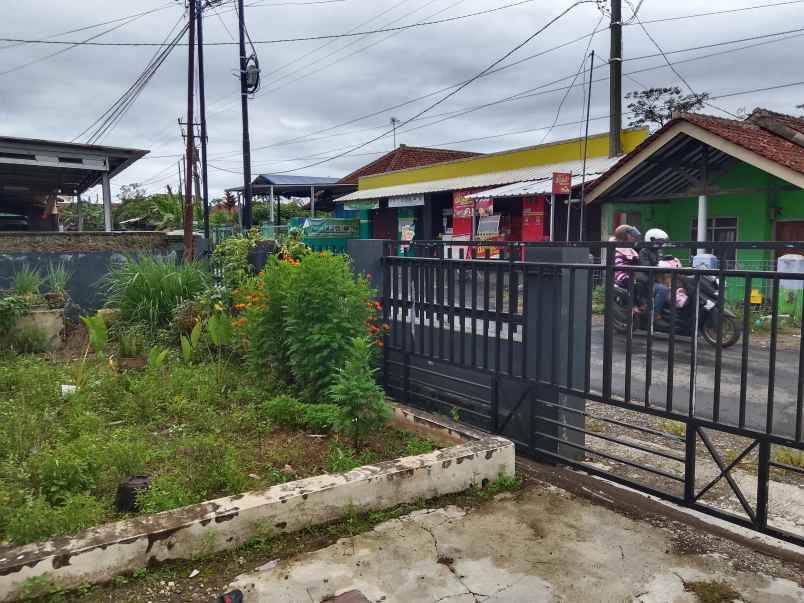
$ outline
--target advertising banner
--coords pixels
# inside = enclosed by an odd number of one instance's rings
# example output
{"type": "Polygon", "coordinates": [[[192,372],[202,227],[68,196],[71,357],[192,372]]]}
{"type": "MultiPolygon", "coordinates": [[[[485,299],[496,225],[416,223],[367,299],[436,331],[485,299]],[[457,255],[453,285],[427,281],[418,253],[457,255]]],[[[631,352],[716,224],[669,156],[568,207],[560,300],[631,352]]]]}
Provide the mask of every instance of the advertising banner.
{"type": "Polygon", "coordinates": [[[572,173],[553,172],[552,189],[552,193],[558,195],[567,195],[571,194],[572,186],[572,173]]]}
{"type": "Polygon", "coordinates": [[[545,201],[544,197],[524,197],[523,202],[522,238],[526,241],[542,241],[545,237],[545,201]]]}
{"type": "Polygon", "coordinates": [[[388,202],[388,207],[392,208],[410,207],[425,206],[425,197],[423,193],[418,195],[412,195],[389,197],[388,202]]]}

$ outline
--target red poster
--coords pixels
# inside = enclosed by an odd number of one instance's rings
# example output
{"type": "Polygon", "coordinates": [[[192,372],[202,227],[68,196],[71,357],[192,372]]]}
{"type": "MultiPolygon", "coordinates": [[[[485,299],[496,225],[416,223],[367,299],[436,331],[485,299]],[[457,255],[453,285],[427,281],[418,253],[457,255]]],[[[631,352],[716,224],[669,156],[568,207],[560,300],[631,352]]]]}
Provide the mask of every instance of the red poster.
{"type": "Polygon", "coordinates": [[[553,194],[562,195],[567,195],[571,194],[572,184],[572,173],[564,173],[556,172],[553,173],[552,192],[553,194]]]}
{"type": "Polygon", "coordinates": [[[469,194],[473,191],[455,191],[453,194],[453,236],[463,236],[470,237],[472,233],[472,209],[474,204],[472,199],[468,199],[464,196],[469,194]]]}
{"type": "Polygon", "coordinates": [[[545,212],[545,197],[524,197],[523,202],[522,240],[527,241],[542,241],[545,237],[545,228],[544,224],[545,212]]]}

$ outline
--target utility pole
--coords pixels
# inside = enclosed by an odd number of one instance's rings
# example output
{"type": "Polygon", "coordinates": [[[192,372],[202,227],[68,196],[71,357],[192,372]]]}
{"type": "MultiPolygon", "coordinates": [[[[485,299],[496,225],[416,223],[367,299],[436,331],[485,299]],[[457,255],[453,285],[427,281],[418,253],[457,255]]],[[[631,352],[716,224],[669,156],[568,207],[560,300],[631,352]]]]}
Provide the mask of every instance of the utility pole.
{"type": "Polygon", "coordinates": [[[396,149],[396,128],[399,121],[397,118],[391,116],[390,120],[393,130],[393,148],[396,149]]]}
{"type": "Polygon", "coordinates": [[[587,160],[588,150],[589,128],[591,103],[592,87],[594,73],[595,51],[592,49],[590,60],[590,74],[589,87],[587,97],[586,118],[583,157],[582,178],[580,192],[579,236],[579,241],[584,241],[584,221],[585,199],[585,187],[587,171],[587,160]]]}
{"type": "Polygon", "coordinates": [[[610,33],[611,37],[610,48],[610,116],[609,139],[609,156],[613,158],[622,154],[620,135],[622,126],[622,11],[621,0],[611,0],[611,12],[610,33]]]}
{"type": "Polygon", "coordinates": [[[252,226],[252,201],[251,168],[248,107],[248,87],[247,76],[248,58],[246,57],[245,34],[244,4],[243,0],[238,0],[239,36],[240,68],[241,104],[242,122],[243,169],[244,179],[244,193],[242,217],[241,216],[243,230],[250,230],[252,226]]]}
{"type": "Polygon", "coordinates": [[[203,221],[204,235],[206,239],[210,239],[209,214],[209,198],[208,175],[207,152],[207,130],[205,96],[205,80],[204,57],[203,28],[203,9],[202,0],[197,0],[197,16],[198,57],[199,91],[199,99],[201,138],[201,175],[203,183],[203,194],[202,198],[203,206],[203,221]]]}
{"type": "Polygon", "coordinates": [[[187,116],[188,130],[186,142],[186,152],[184,213],[183,228],[184,234],[183,238],[184,246],[184,261],[189,264],[193,259],[193,176],[194,137],[192,129],[194,121],[194,101],[195,41],[196,25],[195,21],[196,15],[196,2],[192,0],[189,3],[189,35],[188,68],[188,91],[187,116]]]}

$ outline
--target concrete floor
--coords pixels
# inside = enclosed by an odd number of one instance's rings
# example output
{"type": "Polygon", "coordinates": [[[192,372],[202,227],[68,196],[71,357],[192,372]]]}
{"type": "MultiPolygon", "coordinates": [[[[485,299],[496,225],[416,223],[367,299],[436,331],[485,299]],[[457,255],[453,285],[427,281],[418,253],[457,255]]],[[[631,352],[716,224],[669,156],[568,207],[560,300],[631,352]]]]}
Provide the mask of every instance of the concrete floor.
{"type": "Polygon", "coordinates": [[[279,564],[270,570],[240,575],[231,586],[243,590],[246,601],[272,601],[314,603],[355,588],[373,602],[399,603],[448,601],[452,603],[538,602],[588,602],[695,603],[699,598],[687,589],[696,581],[724,581],[740,594],[737,600],[776,603],[804,602],[804,570],[732,544],[714,546],[709,536],[696,543],[696,531],[674,525],[663,527],[635,520],[546,484],[535,484],[515,496],[504,494],[485,506],[468,512],[456,507],[422,511],[377,526],[372,532],[341,540],[329,547],[279,564]]]}

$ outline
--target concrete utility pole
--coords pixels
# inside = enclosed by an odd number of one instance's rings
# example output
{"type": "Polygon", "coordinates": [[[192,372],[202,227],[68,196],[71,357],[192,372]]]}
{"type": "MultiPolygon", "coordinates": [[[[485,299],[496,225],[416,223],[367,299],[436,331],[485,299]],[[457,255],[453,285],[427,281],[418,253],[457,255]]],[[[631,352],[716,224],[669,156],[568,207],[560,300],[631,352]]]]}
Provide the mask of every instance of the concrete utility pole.
{"type": "Polygon", "coordinates": [[[620,135],[622,127],[622,11],[621,0],[611,0],[611,12],[610,33],[611,37],[610,48],[610,100],[609,157],[615,157],[622,154],[620,135]]]}
{"type": "Polygon", "coordinates": [[[183,226],[184,260],[187,264],[193,261],[193,185],[194,135],[193,131],[194,117],[194,79],[195,63],[196,3],[191,0],[189,4],[188,87],[187,125],[188,129],[186,140],[186,152],[184,214],[183,226]]]}
{"type": "Polygon", "coordinates": [[[251,167],[248,108],[248,88],[247,75],[248,59],[245,46],[245,33],[244,4],[243,0],[238,0],[239,34],[240,69],[242,131],[244,189],[243,208],[241,218],[243,229],[250,230],[252,226],[252,200],[251,167]]]}
{"type": "Polygon", "coordinates": [[[202,0],[197,0],[197,9],[198,61],[199,85],[200,134],[201,138],[201,176],[203,183],[203,196],[201,196],[203,203],[203,219],[204,235],[206,239],[210,239],[209,208],[208,169],[207,156],[207,129],[205,95],[205,77],[204,60],[203,37],[203,5],[202,0]]]}

